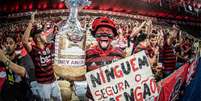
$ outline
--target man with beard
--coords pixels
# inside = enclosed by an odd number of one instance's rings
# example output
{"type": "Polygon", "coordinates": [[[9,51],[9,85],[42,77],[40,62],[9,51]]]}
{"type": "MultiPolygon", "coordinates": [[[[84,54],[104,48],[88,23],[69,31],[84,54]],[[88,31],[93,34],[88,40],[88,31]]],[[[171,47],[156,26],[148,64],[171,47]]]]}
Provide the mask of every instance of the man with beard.
{"type": "Polygon", "coordinates": [[[54,48],[53,44],[47,44],[46,41],[46,37],[42,34],[43,30],[37,29],[35,29],[32,35],[33,35],[33,39],[35,44],[34,46],[29,44],[29,41],[28,41],[34,20],[34,15],[33,13],[32,18],[24,34],[23,39],[23,43],[28,52],[29,52],[35,66],[35,73],[38,89],[39,90],[38,92],[40,97],[42,101],[50,101],[52,97],[54,101],[61,101],[61,96],[60,89],[56,80],[53,69],[53,48],[54,48]]]}
{"type": "Polygon", "coordinates": [[[145,40],[139,43],[135,50],[135,54],[136,53],[140,51],[144,50],[149,60],[149,64],[150,63],[152,67],[151,67],[155,77],[157,81],[161,79],[163,77],[162,73],[163,75],[162,70],[162,66],[161,66],[159,62],[158,64],[159,52],[159,46],[157,40],[158,35],[154,33],[151,33],[145,40]]]}
{"type": "Polygon", "coordinates": [[[0,80],[0,89],[2,87],[0,94],[1,99],[0,100],[7,101],[32,101],[33,99],[32,93],[30,89],[29,85],[26,78],[26,72],[25,67],[28,71],[30,68],[29,68],[31,64],[29,61],[30,64],[23,63],[25,58],[28,59],[29,59],[28,54],[22,54],[21,49],[19,53],[17,52],[16,51],[17,47],[18,47],[15,33],[11,33],[6,36],[4,46],[6,50],[3,52],[4,51],[0,50],[0,80]],[[2,76],[3,72],[5,74],[2,78],[3,74],[2,76]],[[5,78],[3,82],[2,83],[3,77],[4,79],[5,78]],[[6,54],[6,55],[4,54],[5,52],[6,54]],[[20,64],[22,66],[19,66],[20,64]],[[18,63],[19,65],[17,65],[18,63]]]}
{"type": "MultiPolygon", "coordinates": [[[[91,71],[106,65],[111,64],[111,63],[124,57],[125,55],[121,49],[117,48],[113,48],[113,45],[112,47],[111,43],[114,37],[115,37],[119,34],[117,34],[117,30],[115,26],[115,24],[112,20],[107,17],[99,17],[94,20],[92,24],[92,29],[91,33],[94,38],[95,36],[97,43],[98,41],[98,45],[92,49],[88,49],[86,52],[86,58],[87,72],[91,71]]],[[[87,91],[87,96],[89,99],[93,99],[89,89],[89,87],[87,91]]]]}

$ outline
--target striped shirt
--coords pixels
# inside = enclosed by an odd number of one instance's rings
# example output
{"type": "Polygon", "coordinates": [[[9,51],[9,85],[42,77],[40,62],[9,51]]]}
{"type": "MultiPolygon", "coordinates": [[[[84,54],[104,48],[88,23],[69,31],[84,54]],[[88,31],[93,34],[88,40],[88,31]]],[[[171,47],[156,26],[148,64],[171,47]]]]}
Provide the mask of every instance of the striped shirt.
{"type": "Polygon", "coordinates": [[[161,51],[160,55],[161,61],[163,64],[164,68],[164,72],[169,74],[170,73],[174,72],[175,69],[176,71],[176,57],[173,46],[167,44],[167,43],[166,41],[163,47],[163,49],[161,49],[161,51]]]}
{"type": "Polygon", "coordinates": [[[33,61],[35,66],[35,74],[37,82],[44,84],[51,83],[56,80],[53,69],[53,63],[52,48],[55,47],[51,44],[46,44],[44,48],[45,49],[41,49],[35,46],[33,46],[32,50],[30,55],[31,55],[33,61]]]}
{"type": "Polygon", "coordinates": [[[111,47],[106,51],[101,50],[100,48],[96,46],[94,49],[90,49],[86,51],[86,59],[87,71],[95,70],[96,69],[103,66],[107,65],[120,59],[124,57],[124,54],[122,50],[118,48],[113,48],[111,47]]]}

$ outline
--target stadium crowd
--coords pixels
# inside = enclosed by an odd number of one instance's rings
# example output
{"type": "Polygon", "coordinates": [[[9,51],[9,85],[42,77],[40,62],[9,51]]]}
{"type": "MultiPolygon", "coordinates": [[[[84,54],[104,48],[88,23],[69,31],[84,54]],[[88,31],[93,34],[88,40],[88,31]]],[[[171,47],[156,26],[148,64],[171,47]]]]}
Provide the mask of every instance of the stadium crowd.
{"type": "MultiPolygon", "coordinates": [[[[61,79],[54,76],[53,66],[54,52],[54,48],[55,35],[58,33],[61,26],[65,24],[65,21],[63,17],[53,17],[35,18],[33,13],[30,20],[24,20],[12,22],[4,23],[0,23],[0,47],[1,45],[0,55],[1,67],[9,67],[4,69],[0,68],[0,72],[5,71],[5,73],[9,74],[7,77],[6,83],[2,84],[0,82],[0,99],[3,99],[3,101],[30,101],[32,96],[34,99],[43,99],[49,101],[50,96],[56,101],[61,101],[61,95],[58,84],[56,79],[61,79]],[[33,81],[37,81],[40,85],[40,89],[44,90],[44,94],[39,92],[39,96],[33,96],[32,95],[31,92],[36,93],[33,89],[31,89],[34,85],[33,81]],[[43,64],[38,62],[39,60],[37,57],[39,56],[38,52],[47,52],[42,56],[47,57],[49,62],[43,64]],[[46,67],[45,71],[39,67],[46,67]],[[41,84],[51,84],[47,86],[41,84]],[[9,99],[5,97],[10,96],[9,99]]],[[[180,29],[179,25],[160,25],[155,23],[150,20],[141,20],[135,19],[121,18],[113,16],[109,17],[116,22],[117,36],[113,40],[111,44],[114,47],[122,50],[124,57],[130,56],[140,51],[144,50],[149,60],[153,72],[156,80],[159,81],[163,79],[172,73],[185,63],[190,62],[196,58],[200,56],[200,40],[196,39],[180,29]]],[[[86,50],[92,49],[98,45],[98,44],[91,34],[92,24],[93,20],[99,16],[91,16],[87,15],[85,16],[80,16],[79,20],[87,35],[86,50]]]]}

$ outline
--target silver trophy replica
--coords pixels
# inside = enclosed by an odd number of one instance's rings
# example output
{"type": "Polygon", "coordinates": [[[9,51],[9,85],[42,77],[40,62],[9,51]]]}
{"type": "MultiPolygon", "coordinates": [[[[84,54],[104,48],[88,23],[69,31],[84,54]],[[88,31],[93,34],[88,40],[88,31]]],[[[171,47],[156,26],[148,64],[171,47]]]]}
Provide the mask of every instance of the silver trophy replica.
{"type": "Polygon", "coordinates": [[[61,27],[59,32],[56,36],[55,45],[55,72],[61,76],[67,76],[65,75],[74,76],[78,76],[82,75],[86,72],[85,59],[85,49],[84,51],[85,45],[84,47],[85,41],[85,36],[84,31],[80,24],[77,17],[78,15],[78,8],[81,7],[89,5],[91,2],[87,0],[65,0],[65,4],[68,5],[69,10],[70,8],[69,16],[67,21],[63,27],[61,27]]]}

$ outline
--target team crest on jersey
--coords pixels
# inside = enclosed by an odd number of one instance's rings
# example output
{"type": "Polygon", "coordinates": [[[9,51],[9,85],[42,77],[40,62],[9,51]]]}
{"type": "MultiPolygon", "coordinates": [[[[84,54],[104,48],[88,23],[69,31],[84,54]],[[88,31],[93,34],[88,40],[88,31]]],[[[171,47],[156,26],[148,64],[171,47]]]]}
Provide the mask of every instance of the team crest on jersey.
{"type": "Polygon", "coordinates": [[[48,48],[44,49],[46,50],[40,51],[39,52],[40,57],[39,55],[40,59],[40,62],[42,66],[48,65],[48,63],[49,63],[53,60],[50,58],[52,58],[50,53],[50,49],[48,48]]]}

